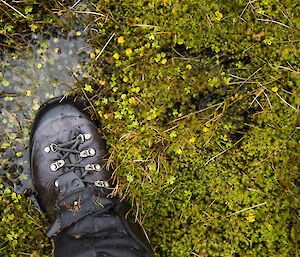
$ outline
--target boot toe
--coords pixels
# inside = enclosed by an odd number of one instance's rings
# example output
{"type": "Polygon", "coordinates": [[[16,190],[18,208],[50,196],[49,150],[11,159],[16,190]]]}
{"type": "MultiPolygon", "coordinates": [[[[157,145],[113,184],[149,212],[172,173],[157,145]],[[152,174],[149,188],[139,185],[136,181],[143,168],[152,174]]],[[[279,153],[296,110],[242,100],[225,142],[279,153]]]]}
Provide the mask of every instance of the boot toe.
{"type": "Polygon", "coordinates": [[[39,110],[35,118],[31,134],[31,143],[34,142],[34,136],[44,129],[46,126],[50,124],[54,121],[61,118],[66,117],[81,117],[90,120],[88,116],[83,112],[81,111],[82,107],[75,103],[70,99],[66,99],[64,100],[60,97],[52,99],[51,99],[42,105],[39,110]]]}
{"type": "Polygon", "coordinates": [[[35,119],[31,135],[30,144],[30,162],[33,184],[38,194],[38,201],[40,205],[47,213],[50,218],[54,218],[55,213],[54,206],[60,190],[56,184],[58,178],[64,174],[70,172],[74,172],[90,186],[99,181],[110,180],[113,171],[105,169],[105,163],[104,159],[107,154],[105,142],[102,137],[98,132],[98,128],[84,112],[82,107],[70,100],[61,102],[58,98],[47,102],[41,106],[35,119]]]}

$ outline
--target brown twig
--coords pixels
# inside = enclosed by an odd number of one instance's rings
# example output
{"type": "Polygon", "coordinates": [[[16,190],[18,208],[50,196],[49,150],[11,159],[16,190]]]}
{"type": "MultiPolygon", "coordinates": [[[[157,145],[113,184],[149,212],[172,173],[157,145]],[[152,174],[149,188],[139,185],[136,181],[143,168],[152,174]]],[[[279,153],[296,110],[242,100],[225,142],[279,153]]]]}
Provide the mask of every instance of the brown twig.
{"type": "Polygon", "coordinates": [[[4,1],[5,0],[0,0],[0,1],[12,9],[19,14],[24,18],[27,19],[27,17],[15,8],[9,4],[4,1]]]}
{"type": "Polygon", "coordinates": [[[99,53],[95,59],[96,60],[100,57],[102,53],[105,49],[109,43],[115,35],[117,33],[114,32],[104,46],[99,53]]]}
{"type": "Polygon", "coordinates": [[[255,20],[266,22],[273,23],[283,26],[292,30],[298,33],[300,33],[300,31],[298,31],[298,30],[291,27],[280,22],[274,20],[266,19],[262,19],[258,18],[255,20]]]}
{"type": "Polygon", "coordinates": [[[262,203],[261,203],[251,207],[247,208],[244,209],[236,212],[224,217],[225,218],[227,218],[240,213],[245,211],[249,211],[248,210],[256,208],[260,206],[265,205],[268,203],[266,202],[262,203]]]}

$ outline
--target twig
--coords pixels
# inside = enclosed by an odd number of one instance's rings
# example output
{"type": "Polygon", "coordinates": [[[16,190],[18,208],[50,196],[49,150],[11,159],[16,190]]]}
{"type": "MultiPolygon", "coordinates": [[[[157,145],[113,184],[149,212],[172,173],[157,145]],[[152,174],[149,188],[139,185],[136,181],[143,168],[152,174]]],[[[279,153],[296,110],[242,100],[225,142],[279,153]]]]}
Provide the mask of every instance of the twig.
{"type": "Polygon", "coordinates": [[[291,69],[289,68],[284,66],[278,65],[278,68],[286,69],[287,70],[298,74],[300,72],[295,71],[297,70],[291,69]]]}
{"type": "Polygon", "coordinates": [[[192,192],[191,194],[186,202],[186,203],[182,211],[180,216],[179,223],[181,223],[181,220],[185,209],[186,209],[189,202],[193,194],[192,192]]]}
{"type": "Polygon", "coordinates": [[[24,18],[27,19],[27,17],[20,12],[15,8],[9,4],[4,1],[5,0],[0,0],[2,2],[12,9],[19,14],[24,18]]]}
{"type": "Polygon", "coordinates": [[[298,110],[290,104],[281,97],[278,92],[276,92],[277,96],[285,103],[290,107],[296,111],[298,110]]]}
{"type": "Polygon", "coordinates": [[[147,27],[156,28],[165,29],[162,27],[152,25],[142,24],[134,24],[131,26],[136,26],[147,27]]]}
{"type": "Polygon", "coordinates": [[[77,0],[79,1],[75,1],[77,2],[73,4],[70,8],[71,9],[72,9],[82,0],[77,0]]]}
{"type": "Polygon", "coordinates": [[[174,126],[173,127],[168,129],[162,132],[165,133],[176,128],[176,127],[180,125],[181,124],[178,124],[174,126]]]}
{"type": "Polygon", "coordinates": [[[271,111],[272,110],[272,106],[269,98],[267,94],[263,91],[263,93],[267,99],[268,102],[270,106],[271,111]]]}
{"type": "Polygon", "coordinates": [[[190,253],[198,257],[202,257],[201,256],[193,252],[190,253]]]}
{"type": "Polygon", "coordinates": [[[284,12],[285,10],[285,9],[282,4],[281,6],[284,10],[284,11],[282,11],[282,14],[287,18],[290,23],[294,26],[294,25],[292,21],[290,19],[284,12]]]}
{"type": "Polygon", "coordinates": [[[253,77],[256,73],[262,69],[262,67],[258,69],[246,79],[244,80],[242,84],[235,89],[229,97],[233,95],[234,95],[234,93],[240,89],[248,80],[249,82],[249,79],[253,77]]]}
{"type": "Polygon", "coordinates": [[[267,19],[263,19],[257,18],[256,20],[267,22],[269,22],[277,24],[293,30],[298,33],[300,33],[300,31],[298,31],[298,30],[291,27],[280,22],[273,20],[267,19]]]}
{"type": "Polygon", "coordinates": [[[211,21],[211,20],[207,12],[206,11],[206,16],[208,21],[210,25],[210,27],[214,27],[212,22],[211,21]]]}
{"type": "MultiPolygon", "coordinates": [[[[257,192],[258,193],[264,194],[267,195],[267,196],[272,197],[270,195],[264,192],[252,188],[247,188],[247,190],[249,190],[249,191],[257,192]]],[[[247,176],[248,177],[248,176],[247,176]]],[[[249,179],[249,178],[248,179],[249,179]]]]}
{"type": "Polygon", "coordinates": [[[279,41],[276,43],[290,43],[299,42],[300,40],[290,40],[286,41],[279,41]]]}
{"type": "Polygon", "coordinates": [[[229,150],[241,141],[244,137],[242,137],[242,138],[238,140],[235,144],[228,148],[223,151],[215,156],[208,160],[204,165],[205,166],[211,161],[221,155],[229,150]]]}
{"type": "Polygon", "coordinates": [[[289,95],[293,95],[294,94],[282,88],[280,89],[286,93],[291,94],[289,95]]]}
{"type": "Polygon", "coordinates": [[[261,203],[257,205],[244,209],[231,214],[223,218],[228,218],[229,217],[237,214],[248,210],[253,209],[260,206],[265,205],[268,203],[267,202],[261,203]]]}
{"type": "Polygon", "coordinates": [[[106,15],[100,13],[87,11],[76,11],[72,10],[72,12],[82,14],[91,14],[98,15],[104,17],[106,17],[106,15]]]}
{"type": "MultiPolygon", "coordinates": [[[[97,22],[100,18],[101,19],[100,17],[95,20],[91,22],[84,28],[83,32],[85,32],[90,25],[97,22]]],[[[98,30],[97,33],[99,33],[98,30]]]]}
{"type": "Polygon", "coordinates": [[[263,93],[265,89],[261,87],[262,88],[257,89],[259,90],[256,95],[252,102],[251,102],[249,107],[247,108],[250,108],[257,98],[263,93]]]}
{"type": "Polygon", "coordinates": [[[247,79],[234,75],[235,74],[230,74],[228,75],[234,78],[240,79],[245,81],[247,79]]]}
{"type": "Polygon", "coordinates": [[[114,36],[115,36],[115,31],[112,35],[101,50],[100,52],[95,59],[96,60],[97,60],[105,49],[106,47],[114,36]]]}
{"type": "Polygon", "coordinates": [[[258,43],[255,43],[253,44],[249,47],[243,51],[243,53],[247,52],[247,51],[257,44],[258,43]]]}
{"type": "Polygon", "coordinates": [[[249,1],[246,5],[239,17],[242,18],[243,15],[246,10],[250,4],[251,4],[256,1],[258,0],[252,0],[254,1],[249,1]]]}
{"type": "Polygon", "coordinates": [[[171,48],[180,56],[184,58],[186,58],[186,57],[182,55],[177,51],[176,50],[174,47],[171,48]]]}
{"type": "Polygon", "coordinates": [[[173,123],[177,121],[185,118],[190,116],[204,111],[219,105],[222,105],[223,103],[222,101],[221,103],[215,104],[213,105],[200,110],[186,115],[178,118],[167,123],[168,124],[173,123]]]}
{"type": "Polygon", "coordinates": [[[125,70],[138,64],[138,62],[134,63],[124,68],[123,71],[125,71],[125,70]]]}

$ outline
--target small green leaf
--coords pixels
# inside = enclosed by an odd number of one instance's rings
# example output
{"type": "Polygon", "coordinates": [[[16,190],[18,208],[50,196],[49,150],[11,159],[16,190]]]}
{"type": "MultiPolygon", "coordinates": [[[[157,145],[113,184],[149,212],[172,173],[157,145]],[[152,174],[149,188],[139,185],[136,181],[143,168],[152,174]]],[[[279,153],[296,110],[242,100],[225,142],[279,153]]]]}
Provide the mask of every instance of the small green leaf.
{"type": "Polygon", "coordinates": [[[5,87],[9,86],[10,83],[8,83],[10,82],[4,79],[2,81],[3,86],[5,87]]]}
{"type": "Polygon", "coordinates": [[[84,90],[90,93],[93,93],[93,87],[92,89],[91,85],[87,84],[85,84],[84,90]]]}
{"type": "Polygon", "coordinates": [[[127,176],[127,180],[130,184],[131,183],[134,181],[134,177],[130,174],[128,174],[127,176]]]}
{"type": "Polygon", "coordinates": [[[167,179],[167,184],[171,185],[174,184],[174,183],[176,179],[174,176],[172,176],[167,179]]]}

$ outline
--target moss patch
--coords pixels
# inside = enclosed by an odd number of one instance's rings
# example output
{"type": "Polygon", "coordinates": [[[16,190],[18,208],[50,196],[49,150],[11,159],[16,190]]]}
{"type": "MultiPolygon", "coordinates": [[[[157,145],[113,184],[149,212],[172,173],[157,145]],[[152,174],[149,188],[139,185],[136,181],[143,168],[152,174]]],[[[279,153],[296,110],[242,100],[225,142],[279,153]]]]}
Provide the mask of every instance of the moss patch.
{"type": "Polygon", "coordinates": [[[70,15],[92,29],[86,38],[95,49],[90,55],[90,61],[84,66],[87,70],[78,84],[74,93],[89,99],[93,116],[101,120],[110,150],[109,162],[113,163],[120,193],[129,196],[132,201],[133,211],[142,222],[151,240],[157,256],[288,256],[300,254],[297,243],[298,221],[296,208],[300,189],[296,187],[297,163],[296,147],[299,141],[297,117],[299,105],[299,75],[297,71],[299,48],[299,6],[293,1],[270,0],[251,2],[176,0],[156,1],[127,1],[103,0],[88,4],[80,3],[71,9],[64,0],[63,5],[57,6],[56,15],[70,15]]]}
{"type": "Polygon", "coordinates": [[[4,191],[1,183],[0,186],[1,189],[0,194],[0,211],[1,215],[0,226],[1,228],[0,233],[1,243],[0,250],[1,256],[8,256],[12,257],[29,255],[32,256],[48,256],[51,252],[51,242],[44,235],[47,228],[47,219],[40,213],[30,200],[29,202],[24,195],[20,195],[13,192],[7,187],[4,191]]]}

